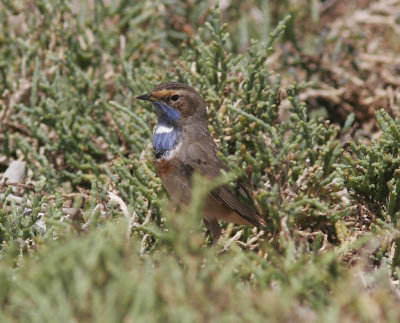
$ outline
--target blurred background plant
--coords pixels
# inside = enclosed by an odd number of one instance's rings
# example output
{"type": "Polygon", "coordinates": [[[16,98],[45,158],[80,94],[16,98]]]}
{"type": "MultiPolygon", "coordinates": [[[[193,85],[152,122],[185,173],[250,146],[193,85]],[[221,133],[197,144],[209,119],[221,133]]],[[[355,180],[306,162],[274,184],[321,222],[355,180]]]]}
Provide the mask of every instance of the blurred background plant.
{"type": "Polygon", "coordinates": [[[81,321],[180,320],[194,321],[227,320],[318,321],[324,320],[397,321],[399,246],[398,120],[400,75],[396,55],[400,2],[392,0],[368,1],[327,1],[305,0],[269,1],[220,1],[218,8],[210,1],[68,1],[47,0],[0,2],[0,173],[4,173],[13,159],[27,162],[27,179],[16,187],[0,183],[0,321],[81,321]],[[217,248],[205,247],[206,241],[199,214],[204,185],[195,186],[199,193],[193,202],[190,216],[171,210],[152,163],[151,133],[156,121],[152,108],[133,99],[164,81],[180,81],[195,87],[203,96],[209,107],[209,128],[221,149],[221,156],[254,190],[254,200],[269,224],[261,233],[250,228],[228,225],[217,248]],[[384,109],[374,114],[377,106],[384,109]]]}

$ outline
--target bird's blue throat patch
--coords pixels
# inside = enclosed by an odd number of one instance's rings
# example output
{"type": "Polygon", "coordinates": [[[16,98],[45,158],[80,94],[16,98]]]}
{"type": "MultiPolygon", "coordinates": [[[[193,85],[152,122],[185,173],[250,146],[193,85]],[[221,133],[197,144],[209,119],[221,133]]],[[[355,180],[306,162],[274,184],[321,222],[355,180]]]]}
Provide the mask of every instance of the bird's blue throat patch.
{"type": "Polygon", "coordinates": [[[156,159],[163,158],[171,151],[176,148],[178,144],[180,136],[180,130],[170,125],[164,123],[160,123],[156,128],[153,137],[153,141],[154,151],[156,159]]]}
{"type": "Polygon", "coordinates": [[[172,158],[171,154],[169,154],[178,144],[180,136],[180,129],[176,126],[177,121],[182,117],[179,111],[172,108],[166,104],[162,102],[153,102],[157,112],[158,118],[159,123],[156,128],[153,137],[153,141],[154,151],[156,159],[163,158],[172,158]]]}
{"type": "Polygon", "coordinates": [[[181,115],[179,111],[172,108],[166,104],[162,102],[156,101],[153,102],[153,104],[156,109],[158,117],[160,123],[163,123],[172,125],[178,121],[181,117],[181,115]]]}

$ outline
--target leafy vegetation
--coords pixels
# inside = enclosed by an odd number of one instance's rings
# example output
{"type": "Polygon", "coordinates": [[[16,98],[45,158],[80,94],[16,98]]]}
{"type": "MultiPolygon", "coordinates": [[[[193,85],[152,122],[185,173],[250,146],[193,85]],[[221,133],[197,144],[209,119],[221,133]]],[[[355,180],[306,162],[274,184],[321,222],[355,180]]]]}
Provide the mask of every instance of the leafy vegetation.
{"type": "Polygon", "coordinates": [[[266,321],[398,321],[400,239],[399,224],[400,206],[399,148],[400,130],[398,89],[400,74],[390,63],[396,60],[396,36],[398,4],[392,1],[321,2],[304,0],[278,1],[226,1],[216,8],[206,1],[178,2],[80,1],[40,0],[33,2],[3,0],[0,6],[0,173],[4,173],[14,159],[26,162],[28,170],[23,184],[0,182],[0,322],[89,321],[266,321]],[[156,120],[151,107],[133,99],[163,81],[178,81],[191,85],[202,94],[209,108],[209,128],[220,148],[220,156],[253,190],[256,204],[268,224],[261,232],[249,227],[224,225],[224,234],[217,246],[208,246],[200,216],[203,197],[214,184],[195,177],[193,201],[187,215],[171,208],[154,168],[151,139],[156,120]],[[372,29],[357,25],[357,14],[374,18],[372,29]],[[373,77],[380,70],[379,82],[373,77]]]}

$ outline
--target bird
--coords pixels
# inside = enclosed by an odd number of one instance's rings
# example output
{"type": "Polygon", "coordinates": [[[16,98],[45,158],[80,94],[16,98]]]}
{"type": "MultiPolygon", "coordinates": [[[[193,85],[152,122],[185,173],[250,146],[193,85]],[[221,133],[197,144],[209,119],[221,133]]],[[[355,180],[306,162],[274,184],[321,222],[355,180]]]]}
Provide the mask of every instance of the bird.
{"type": "MultiPolygon", "coordinates": [[[[191,185],[193,173],[197,172],[211,180],[218,178],[224,172],[229,171],[229,167],[217,157],[218,148],[209,131],[207,121],[207,110],[206,103],[198,92],[190,86],[176,82],[166,82],[157,86],[148,93],[136,97],[136,99],[150,101],[153,105],[159,121],[153,133],[153,144],[155,163],[158,174],[164,187],[175,204],[181,207],[187,206],[191,199],[192,190],[191,185]]],[[[222,230],[219,221],[230,222],[240,225],[254,226],[259,228],[266,224],[264,220],[254,207],[244,204],[236,194],[225,184],[214,189],[208,194],[204,205],[203,220],[208,232],[212,234],[214,244],[219,240],[222,230]]],[[[250,194],[244,186],[237,183],[238,187],[237,192],[252,202],[250,194]]]]}

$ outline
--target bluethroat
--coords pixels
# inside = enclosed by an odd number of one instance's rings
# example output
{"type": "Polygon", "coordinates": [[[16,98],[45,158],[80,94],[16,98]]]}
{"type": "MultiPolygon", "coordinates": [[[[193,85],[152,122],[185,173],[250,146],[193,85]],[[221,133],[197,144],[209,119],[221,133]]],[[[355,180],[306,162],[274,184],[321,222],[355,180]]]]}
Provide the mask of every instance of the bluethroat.
{"type": "MultiPolygon", "coordinates": [[[[220,176],[222,171],[229,171],[228,167],[217,156],[218,149],[208,129],[207,122],[207,109],[204,101],[198,92],[189,86],[175,82],[161,83],[147,94],[138,96],[137,99],[150,101],[155,108],[158,118],[158,124],[154,131],[153,142],[156,168],[163,184],[173,201],[178,205],[182,207],[186,206],[191,200],[191,177],[195,171],[212,180],[220,176]]],[[[205,203],[203,219],[208,230],[213,236],[215,243],[219,238],[222,232],[218,221],[232,222],[239,225],[252,225],[258,227],[266,224],[254,208],[243,204],[237,196],[232,192],[228,186],[223,185],[210,192],[205,203]]],[[[240,186],[238,191],[243,195],[250,196],[243,186],[240,186]]]]}

